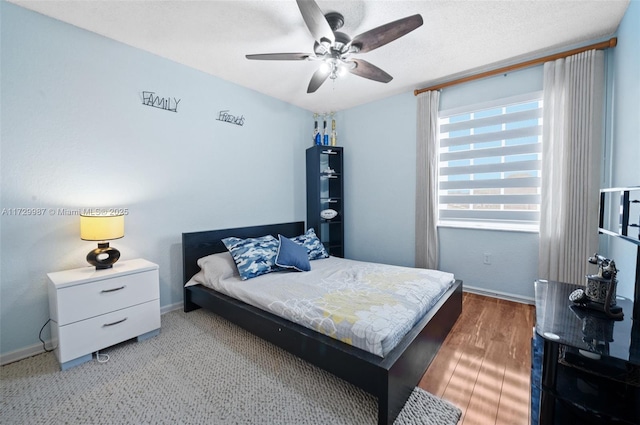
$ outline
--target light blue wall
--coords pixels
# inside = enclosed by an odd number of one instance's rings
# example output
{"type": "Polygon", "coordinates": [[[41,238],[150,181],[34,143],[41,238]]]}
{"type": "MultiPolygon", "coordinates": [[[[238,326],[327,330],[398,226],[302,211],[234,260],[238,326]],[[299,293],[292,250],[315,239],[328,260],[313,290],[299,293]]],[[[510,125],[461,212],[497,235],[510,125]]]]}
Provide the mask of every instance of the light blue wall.
{"type": "Polygon", "coordinates": [[[0,353],[5,354],[36,345],[39,331],[49,316],[45,273],[87,265],[84,258],[96,243],[79,240],[79,217],[50,214],[48,209],[94,207],[125,207],[131,212],[125,217],[126,237],[111,243],[122,252],[122,259],[142,257],[160,264],[161,304],[166,307],[182,301],[181,232],[299,220],[305,220],[305,152],[312,113],[175,63],[1,1],[1,208],[45,208],[44,216],[1,216],[1,265],[0,300],[1,328],[0,353]],[[181,99],[176,113],[141,105],[141,92],[145,90],[181,99]],[[244,115],[246,123],[242,127],[215,120],[221,109],[244,115]]]}
{"type": "Polygon", "coordinates": [[[543,65],[532,67],[508,73],[448,87],[442,90],[440,102],[440,110],[446,110],[481,103],[542,90],[543,82],[543,65]]]}
{"type": "MultiPolygon", "coordinates": [[[[611,159],[612,165],[610,172],[611,187],[640,186],[640,1],[631,1],[626,13],[619,27],[617,47],[613,51],[613,64],[614,82],[612,108],[613,112],[612,125],[611,159]]],[[[634,291],[636,248],[632,244],[618,240],[612,240],[609,249],[609,257],[614,259],[620,271],[618,275],[619,285],[617,294],[632,298],[634,291]]],[[[640,216],[640,210],[636,203],[631,220],[635,222],[640,216]]],[[[637,236],[637,231],[630,229],[630,235],[637,236]]]]}
{"type": "Polygon", "coordinates": [[[345,178],[345,214],[347,222],[345,228],[345,256],[356,260],[375,261],[408,266],[414,266],[415,167],[416,111],[415,98],[411,92],[341,112],[342,129],[340,142],[345,148],[344,156],[345,178]]]}

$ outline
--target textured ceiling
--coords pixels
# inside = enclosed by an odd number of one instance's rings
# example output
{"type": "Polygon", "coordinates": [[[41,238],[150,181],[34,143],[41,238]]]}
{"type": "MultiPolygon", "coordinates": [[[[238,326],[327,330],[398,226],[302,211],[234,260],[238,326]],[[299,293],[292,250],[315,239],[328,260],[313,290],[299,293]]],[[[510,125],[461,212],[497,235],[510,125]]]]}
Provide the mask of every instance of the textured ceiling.
{"type": "Polygon", "coordinates": [[[424,25],[404,37],[373,51],[353,56],[365,59],[394,76],[391,82],[383,84],[349,74],[334,81],[328,80],[316,93],[306,94],[307,84],[319,63],[308,61],[248,61],[244,54],[292,52],[312,52],[314,40],[307,30],[295,0],[229,1],[173,1],[169,0],[104,1],[37,1],[9,0],[18,5],[186,65],[312,111],[324,112],[341,110],[396,94],[409,92],[456,76],[550,53],[562,48],[608,37],[615,33],[630,0],[569,1],[471,0],[376,1],[370,0],[316,1],[324,13],[338,11],[344,15],[345,24],[341,31],[353,37],[385,23],[418,13],[423,17],[424,25]]]}

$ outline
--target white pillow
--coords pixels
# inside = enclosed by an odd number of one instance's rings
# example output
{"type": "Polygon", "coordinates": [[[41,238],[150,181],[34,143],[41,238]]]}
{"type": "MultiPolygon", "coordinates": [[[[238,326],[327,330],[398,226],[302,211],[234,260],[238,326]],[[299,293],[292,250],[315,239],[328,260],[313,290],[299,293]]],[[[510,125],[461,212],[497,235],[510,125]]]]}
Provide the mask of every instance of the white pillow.
{"type": "Polygon", "coordinates": [[[234,276],[240,277],[235,263],[230,253],[227,251],[220,253],[211,255],[198,259],[197,264],[202,269],[185,284],[185,287],[200,284],[215,289],[213,285],[221,280],[234,276]]]}
{"type": "Polygon", "coordinates": [[[201,270],[191,278],[184,286],[187,287],[205,283],[204,282],[204,272],[201,270]]]}

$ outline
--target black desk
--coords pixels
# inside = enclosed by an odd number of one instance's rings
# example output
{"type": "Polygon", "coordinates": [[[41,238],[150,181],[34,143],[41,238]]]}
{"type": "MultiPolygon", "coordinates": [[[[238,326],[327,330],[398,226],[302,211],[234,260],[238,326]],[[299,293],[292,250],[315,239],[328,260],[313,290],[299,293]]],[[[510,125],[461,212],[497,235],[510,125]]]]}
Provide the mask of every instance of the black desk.
{"type": "Polygon", "coordinates": [[[624,310],[624,320],[614,321],[590,310],[575,307],[568,299],[569,294],[580,286],[559,282],[540,280],[535,283],[536,330],[532,343],[532,425],[576,423],[640,424],[640,320],[632,320],[633,304],[630,300],[618,298],[617,302],[624,310]]]}

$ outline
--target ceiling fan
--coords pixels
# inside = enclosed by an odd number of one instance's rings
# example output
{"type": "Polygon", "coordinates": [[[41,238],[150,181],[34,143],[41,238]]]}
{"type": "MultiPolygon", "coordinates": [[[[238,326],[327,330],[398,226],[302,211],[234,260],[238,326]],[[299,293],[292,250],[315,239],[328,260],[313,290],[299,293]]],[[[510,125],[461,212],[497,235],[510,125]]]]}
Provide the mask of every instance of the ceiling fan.
{"type": "Polygon", "coordinates": [[[246,59],[257,60],[305,60],[318,61],[322,63],[320,67],[313,75],[307,89],[307,93],[314,93],[328,78],[335,79],[343,72],[348,72],[361,77],[384,83],[391,81],[393,77],[381,69],[364,60],[351,58],[351,54],[365,53],[387,44],[405,35],[419,27],[424,23],[420,13],[391,22],[363,33],[353,38],[337,30],[343,26],[344,18],[340,13],[334,12],[325,15],[314,0],[296,0],[298,6],[308,29],[315,40],[313,53],[274,53],[246,55],[246,59]]]}

